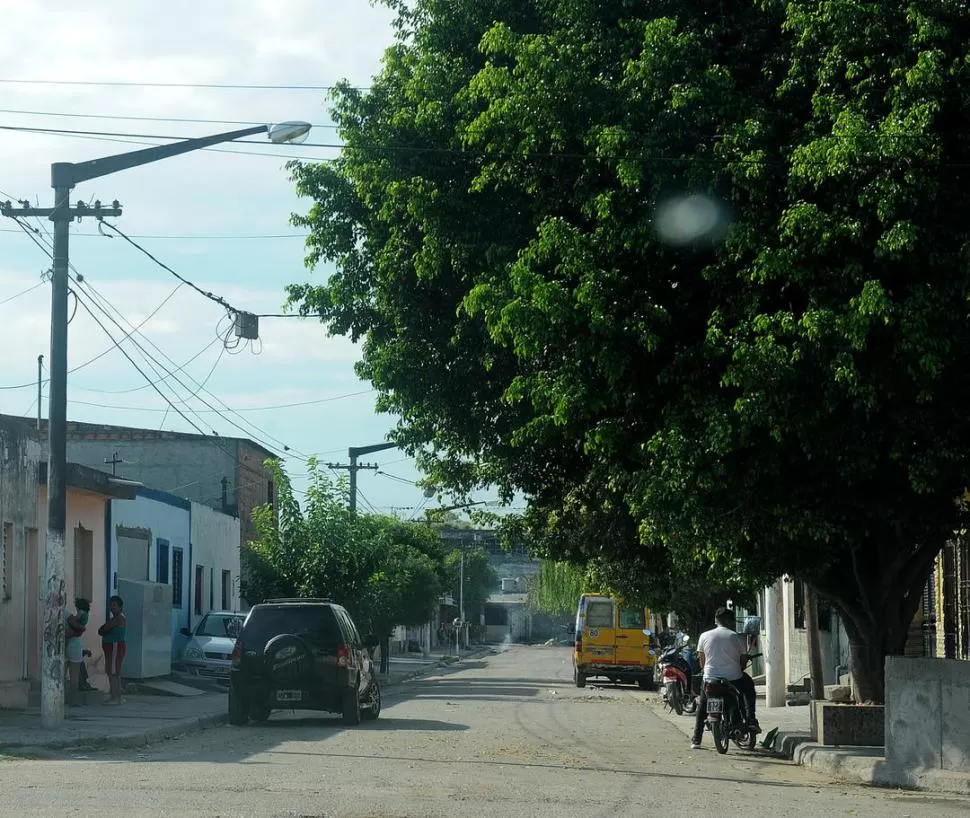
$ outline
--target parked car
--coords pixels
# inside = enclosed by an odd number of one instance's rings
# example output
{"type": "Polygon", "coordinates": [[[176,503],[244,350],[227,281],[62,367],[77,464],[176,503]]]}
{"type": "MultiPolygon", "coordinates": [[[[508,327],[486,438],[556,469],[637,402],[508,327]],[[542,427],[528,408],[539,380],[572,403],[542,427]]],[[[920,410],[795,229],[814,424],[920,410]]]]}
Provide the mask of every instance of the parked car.
{"type": "Polygon", "coordinates": [[[228,706],[230,724],[241,726],[252,720],[262,723],[275,709],[328,711],[341,714],[345,725],[358,725],[362,719],[376,719],[381,711],[381,693],[375,670],[366,648],[378,640],[368,638],[367,645],[344,607],[327,600],[305,599],[274,599],[254,606],[248,614],[232,652],[228,706]]]}
{"type": "Polygon", "coordinates": [[[224,680],[228,680],[231,664],[231,654],[237,638],[242,627],[245,615],[237,612],[223,611],[214,611],[203,617],[194,630],[187,628],[182,629],[182,634],[190,637],[181,654],[182,663],[190,674],[224,680]]]}

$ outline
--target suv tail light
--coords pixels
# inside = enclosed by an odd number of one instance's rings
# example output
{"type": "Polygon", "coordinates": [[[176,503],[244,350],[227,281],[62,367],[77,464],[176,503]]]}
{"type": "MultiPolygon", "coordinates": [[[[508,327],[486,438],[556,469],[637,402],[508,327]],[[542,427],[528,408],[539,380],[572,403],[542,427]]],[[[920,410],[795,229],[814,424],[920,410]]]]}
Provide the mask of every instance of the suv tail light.
{"type": "Polygon", "coordinates": [[[242,649],[241,643],[237,640],[234,646],[231,656],[231,665],[236,668],[240,667],[243,652],[242,649]]]}
{"type": "Polygon", "coordinates": [[[351,655],[349,647],[343,646],[338,649],[337,658],[337,667],[346,668],[350,666],[351,655]]]}

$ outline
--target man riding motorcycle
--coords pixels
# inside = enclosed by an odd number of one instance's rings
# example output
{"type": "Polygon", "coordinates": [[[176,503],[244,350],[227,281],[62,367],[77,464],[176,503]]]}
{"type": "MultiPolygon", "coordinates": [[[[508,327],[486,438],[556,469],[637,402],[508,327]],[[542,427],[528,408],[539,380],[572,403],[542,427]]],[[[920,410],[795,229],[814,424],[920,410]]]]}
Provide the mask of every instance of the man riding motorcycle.
{"type": "MultiPolygon", "coordinates": [[[[697,642],[698,658],[703,671],[704,683],[724,679],[736,687],[744,697],[749,727],[756,731],[760,730],[755,714],[756,694],[753,679],[743,671],[749,660],[747,653],[748,647],[745,635],[736,633],[735,617],[732,610],[721,607],[715,614],[716,627],[701,634],[697,642]]],[[[705,687],[702,684],[695,720],[694,733],[691,742],[691,749],[700,749],[707,716],[707,697],[705,687]]]]}

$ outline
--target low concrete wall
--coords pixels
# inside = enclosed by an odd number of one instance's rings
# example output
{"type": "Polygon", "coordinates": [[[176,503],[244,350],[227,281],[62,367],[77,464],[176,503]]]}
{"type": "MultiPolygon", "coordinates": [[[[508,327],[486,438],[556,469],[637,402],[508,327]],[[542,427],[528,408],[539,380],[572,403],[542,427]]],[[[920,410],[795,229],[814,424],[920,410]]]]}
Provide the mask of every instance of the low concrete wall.
{"type": "Polygon", "coordinates": [[[940,769],[947,771],[970,772],[970,662],[944,659],[919,659],[900,657],[886,657],[886,695],[885,722],[886,756],[888,762],[900,769],[915,770],[940,769]]]}

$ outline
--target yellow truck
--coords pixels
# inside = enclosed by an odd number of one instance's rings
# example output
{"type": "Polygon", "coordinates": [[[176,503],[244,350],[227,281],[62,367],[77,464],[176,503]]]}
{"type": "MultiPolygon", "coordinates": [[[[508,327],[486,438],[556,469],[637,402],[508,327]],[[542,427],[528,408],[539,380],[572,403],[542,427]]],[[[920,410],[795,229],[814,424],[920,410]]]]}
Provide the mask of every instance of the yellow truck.
{"type": "Polygon", "coordinates": [[[644,630],[656,631],[651,613],[647,608],[626,605],[617,597],[601,594],[584,594],[580,597],[576,620],[573,660],[575,686],[584,688],[588,677],[604,677],[613,682],[637,683],[641,689],[650,690],[655,686],[654,674],[658,651],[654,637],[647,635],[644,630]]]}

